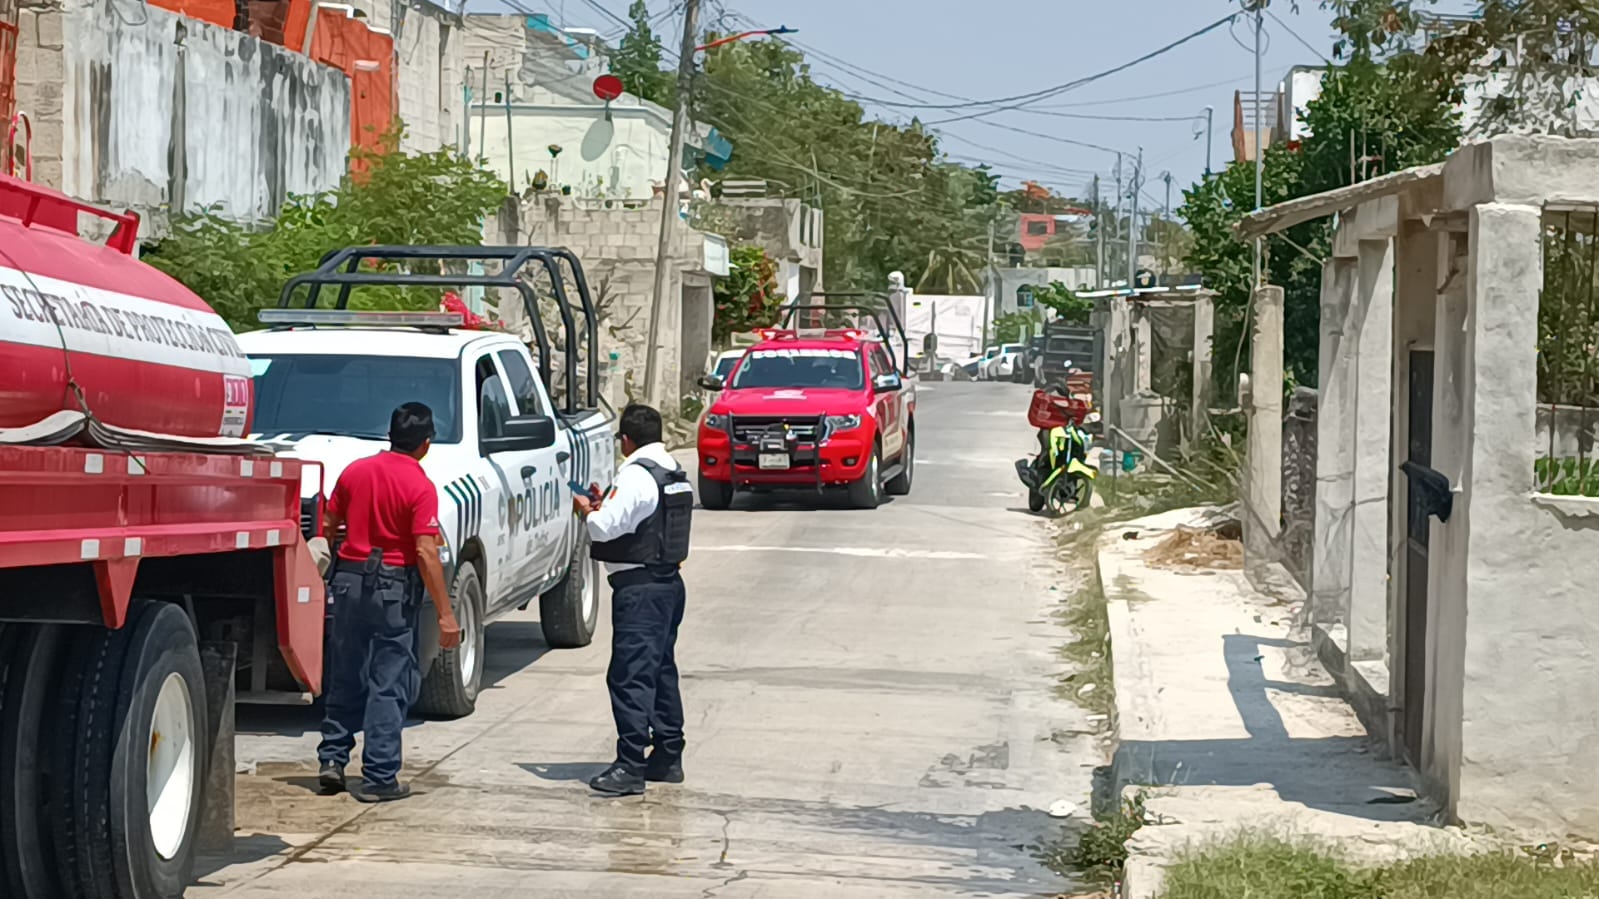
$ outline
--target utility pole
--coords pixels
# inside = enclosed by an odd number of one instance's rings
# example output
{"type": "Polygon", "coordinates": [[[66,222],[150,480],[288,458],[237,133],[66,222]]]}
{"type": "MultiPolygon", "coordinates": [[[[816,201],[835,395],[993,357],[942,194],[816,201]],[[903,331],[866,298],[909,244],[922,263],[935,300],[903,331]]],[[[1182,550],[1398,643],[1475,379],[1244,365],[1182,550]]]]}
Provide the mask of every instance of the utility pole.
{"type": "Polygon", "coordinates": [[[1093,179],[1093,207],[1095,219],[1096,247],[1096,270],[1095,289],[1103,289],[1105,285],[1105,219],[1101,202],[1100,187],[1100,176],[1096,174],[1093,179]]]}
{"type": "Polygon", "coordinates": [[[1130,291],[1136,289],[1136,279],[1138,260],[1139,231],[1138,224],[1138,210],[1142,163],[1142,149],[1140,147],[1136,166],[1132,173],[1130,189],[1130,204],[1127,271],[1128,275],[1127,285],[1130,291]]]}
{"type": "Polygon", "coordinates": [[[1123,183],[1122,170],[1123,155],[1118,151],[1115,170],[1116,192],[1116,205],[1112,218],[1112,226],[1114,230],[1111,236],[1113,250],[1114,243],[1119,236],[1120,219],[1124,194],[1122,188],[1123,183]]]}
{"type": "Polygon", "coordinates": [[[986,351],[992,311],[998,311],[991,308],[997,304],[999,292],[998,273],[994,263],[994,250],[996,223],[991,217],[988,230],[987,262],[988,272],[988,279],[983,312],[983,324],[978,352],[980,354],[986,351]]]}
{"type": "Polygon", "coordinates": [[[658,407],[661,401],[658,391],[660,378],[657,369],[660,326],[671,281],[668,262],[678,217],[678,197],[682,163],[690,106],[696,48],[697,22],[701,0],[684,0],[682,33],[677,78],[677,103],[669,139],[669,154],[658,246],[646,351],[645,392],[646,401],[658,407]]]}
{"type": "MultiPolygon", "coordinates": [[[[1253,10],[1255,28],[1254,51],[1255,129],[1254,153],[1255,169],[1255,212],[1263,208],[1263,162],[1262,141],[1265,103],[1262,94],[1262,55],[1263,11],[1269,0],[1245,0],[1246,8],[1253,10]]],[[[1262,265],[1262,240],[1258,237],[1254,240],[1252,288],[1260,286],[1262,265]]]]}
{"type": "Polygon", "coordinates": [[[1212,131],[1214,110],[1214,106],[1206,106],[1205,111],[1206,121],[1205,132],[1206,152],[1205,175],[1209,176],[1212,172],[1212,131]]]}
{"type": "Polygon", "coordinates": [[[1171,233],[1171,192],[1173,177],[1170,171],[1165,171],[1162,176],[1165,186],[1165,199],[1162,220],[1163,224],[1160,243],[1162,272],[1163,276],[1169,274],[1169,263],[1170,257],[1169,248],[1171,233]]]}

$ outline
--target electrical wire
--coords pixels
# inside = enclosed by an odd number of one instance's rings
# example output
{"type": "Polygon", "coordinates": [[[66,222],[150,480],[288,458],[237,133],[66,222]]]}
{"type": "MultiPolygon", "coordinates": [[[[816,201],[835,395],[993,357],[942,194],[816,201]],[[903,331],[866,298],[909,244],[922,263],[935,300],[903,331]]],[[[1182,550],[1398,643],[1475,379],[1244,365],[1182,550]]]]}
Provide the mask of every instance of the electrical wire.
{"type": "Polygon", "coordinates": [[[1140,56],[1111,68],[1060,84],[1026,93],[986,100],[944,104],[910,104],[881,100],[874,101],[883,106],[937,110],[956,110],[977,107],[993,107],[942,120],[932,121],[927,124],[938,124],[989,115],[1018,108],[1071,91],[1127,70],[1160,56],[1231,23],[1240,14],[1232,13],[1199,29],[1140,56]]]}
{"type": "Polygon", "coordinates": [[[1315,47],[1268,7],[1266,13],[1274,22],[1324,62],[1329,65],[1333,65],[1332,61],[1321,51],[1315,47]]]}

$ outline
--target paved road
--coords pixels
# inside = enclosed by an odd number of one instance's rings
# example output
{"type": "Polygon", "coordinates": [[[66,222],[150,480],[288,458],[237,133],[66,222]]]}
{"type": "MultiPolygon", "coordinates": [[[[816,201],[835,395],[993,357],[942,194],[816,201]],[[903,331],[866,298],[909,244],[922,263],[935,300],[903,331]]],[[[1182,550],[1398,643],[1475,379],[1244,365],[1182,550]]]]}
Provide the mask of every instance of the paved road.
{"type": "Polygon", "coordinates": [[[489,630],[490,680],[474,716],[459,722],[418,724],[407,731],[408,766],[421,796],[377,808],[311,794],[313,725],[303,710],[251,711],[242,720],[241,757],[256,773],[240,777],[240,840],[230,865],[213,864],[193,896],[266,897],[578,896],[747,897],[1052,896],[1066,886],[1036,863],[1028,847],[1060,830],[1041,810],[1063,798],[1086,806],[1093,767],[1102,761],[1084,727],[1084,712],[1054,694],[1064,633],[1049,614],[1059,599],[1045,522],[1024,513],[1010,464],[1031,442],[1023,416],[1028,392],[1008,384],[934,384],[921,397],[917,478],[912,494],[870,513],[813,504],[750,504],[696,516],[695,551],[685,573],[691,599],[679,647],[688,720],[687,783],[623,801],[594,798],[582,782],[609,761],[614,738],[603,681],[608,632],[587,650],[547,652],[531,616],[501,622],[489,630]]]}

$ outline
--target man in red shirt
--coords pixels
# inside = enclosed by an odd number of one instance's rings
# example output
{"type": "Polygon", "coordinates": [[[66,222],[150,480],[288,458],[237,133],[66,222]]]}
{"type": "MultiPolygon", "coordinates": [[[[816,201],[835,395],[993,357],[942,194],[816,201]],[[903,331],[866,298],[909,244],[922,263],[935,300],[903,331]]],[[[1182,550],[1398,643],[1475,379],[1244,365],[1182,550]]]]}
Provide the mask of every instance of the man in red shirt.
{"type": "Polygon", "coordinates": [[[454,648],[461,640],[440,561],[437,489],[419,466],[435,435],[432,411],[422,403],[406,403],[392,412],[390,429],[391,450],[351,463],[340,476],[325,508],[324,531],[331,535],[343,524],[346,531],[329,579],[329,601],[333,608],[318,781],[325,793],[345,788],[345,772],[358,730],[365,732],[362,784],[349,787],[353,798],[368,803],[406,798],[410,787],[399,782],[402,727],[420,686],[415,636],[423,586],[432,599],[438,617],[441,648],[454,648]]]}

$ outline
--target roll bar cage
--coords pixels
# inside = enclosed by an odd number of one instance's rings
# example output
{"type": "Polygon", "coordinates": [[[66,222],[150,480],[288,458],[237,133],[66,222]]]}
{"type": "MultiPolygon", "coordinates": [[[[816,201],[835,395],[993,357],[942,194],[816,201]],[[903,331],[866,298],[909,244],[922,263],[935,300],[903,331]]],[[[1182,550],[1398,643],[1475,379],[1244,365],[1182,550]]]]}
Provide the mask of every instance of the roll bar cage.
{"type": "Polygon", "coordinates": [[[908,336],[897,311],[887,294],[859,291],[814,292],[807,297],[808,302],[796,302],[785,307],[782,327],[792,329],[797,324],[798,314],[803,311],[844,312],[865,313],[871,317],[896,368],[904,375],[909,374],[910,356],[908,336]],[[886,327],[882,315],[885,310],[894,331],[886,327]],[[894,344],[896,332],[902,352],[896,352],[894,344]],[[831,302],[836,299],[848,302],[831,302]],[[872,304],[865,300],[876,300],[872,304]]]}
{"type": "Polygon", "coordinates": [[[550,340],[531,285],[517,277],[528,264],[539,263],[550,277],[553,296],[564,327],[564,371],[567,385],[565,414],[580,413],[577,394],[577,360],[581,342],[586,342],[587,373],[585,409],[599,408],[598,369],[598,314],[578,257],[566,248],[511,246],[426,246],[374,245],[349,247],[327,253],[314,271],[295,275],[284,284],[278,303],[279,308],[289,308],[299,287],[308,287],[303,308],[315,309],[323,287],[338,287],[334,308],[346,310],[353,287],[489,287],[515,289],[522,298],[539,350],[538,366],[547,391],[554,395],[550,340]],[[360,271],[361,263],[369,261],[498,261],[502,265],[496,274],[422,274],[386,271],[360,271]],[[560,263],[568,265],[580,304],[574,305],[568,300],[560,263]],[[584,323],[581,340],[573,313],[580,310],[584,323]]]}

